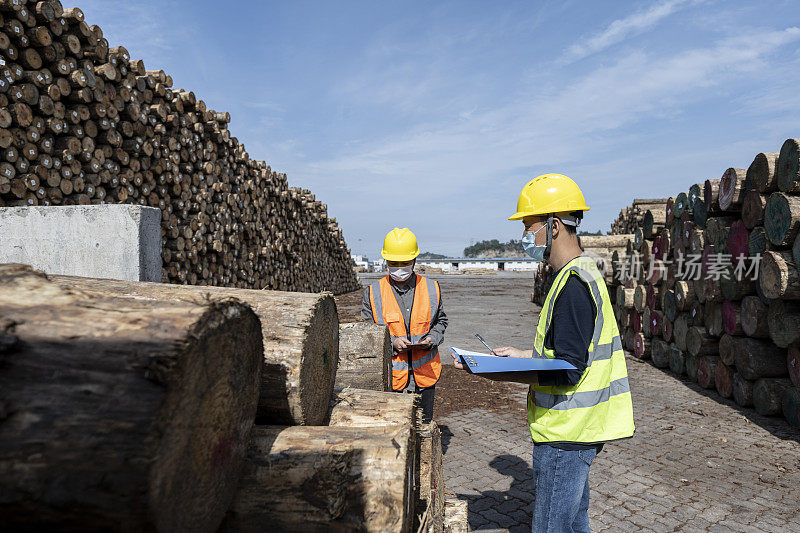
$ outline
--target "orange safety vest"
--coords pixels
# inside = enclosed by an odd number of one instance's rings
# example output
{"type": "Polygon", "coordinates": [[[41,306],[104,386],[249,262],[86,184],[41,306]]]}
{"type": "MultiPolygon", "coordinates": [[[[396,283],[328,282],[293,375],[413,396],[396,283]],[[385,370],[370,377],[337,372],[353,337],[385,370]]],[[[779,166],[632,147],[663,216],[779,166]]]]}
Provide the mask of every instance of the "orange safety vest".
{"type": "MultiPolygon", "coordinates": [[[[430,332],[432,320],[440,304],[440,293],[438,283],[417,275],[410,321],[410,336],[406,329],[402,313],[387,276],[370,285],[370,300],[375,323],[388,326],[392,341],[400,337],[406,337],[413,343],[418,343],[430,332]]],[[[437,345],[431,349],[421,348],[411,348],[411,366],[416,384],[420,387],[431,387],[438,381],[442,368],[437,345]]],[[[408,370],[409,366],[408,352],[400,352],[392,357],[392,391],[402,391],[409,382],[408,370]]]]}

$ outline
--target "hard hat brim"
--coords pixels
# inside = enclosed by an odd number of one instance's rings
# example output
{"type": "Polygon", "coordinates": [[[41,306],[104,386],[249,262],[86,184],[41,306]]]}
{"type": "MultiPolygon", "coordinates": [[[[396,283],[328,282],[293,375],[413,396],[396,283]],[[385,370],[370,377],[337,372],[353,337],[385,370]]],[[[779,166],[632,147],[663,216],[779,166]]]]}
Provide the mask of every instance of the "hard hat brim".
{"type": "MultiPolygon", "coordinates": [[[[541,216],[553,213],[564,212],[566,211],[555,211],[551,209],[543,209],[541,210],[535,210],[519,211],[512,215],[508,220],[521,220],[529,216],[541,216]]],[[[585,205],[578,208],[570,210],[569,212],[576,211],[581,211],[585,212],[591,209],[585,205]]]]}
{"type": "Polygon", "coordinates": [[[417,251],[411,254],[390,254],[385,251],[381,251],[381,256],[388,261],[410,261],[416,258],[420,253],[418,249],[417,251]]]}

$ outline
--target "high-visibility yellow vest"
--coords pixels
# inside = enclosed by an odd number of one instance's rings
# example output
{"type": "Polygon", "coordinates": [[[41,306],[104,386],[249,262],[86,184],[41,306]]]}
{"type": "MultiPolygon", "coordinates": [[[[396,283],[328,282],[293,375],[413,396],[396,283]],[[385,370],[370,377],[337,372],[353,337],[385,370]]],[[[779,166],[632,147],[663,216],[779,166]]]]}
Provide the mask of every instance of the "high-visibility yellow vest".
{"type": "MultiPolygon", "coordinates": [[[[387,325],[393,343],[399,337],[408,338],[412,344],[417,344],[430,333],[432,322],[440,302],[440,291],[438,283],[416,274],[415,290],[410,319],[410,331],[407,331],[401,310],[387,276],[370,285],[370,301],[373,312],[373,319],[376,324],[387,325]]],[[[420,387],[429,387],[436,384],[440,376],[442,367],[437,345],[429,349],[421,347],[411,349],[411,366],[416,384],[420,387]]],[[[392,356],[392,391],[402,391],[409,383],[409,367],[408,352],[401,352],[392,356]]]]}
{"type": "Polygon", "coordinates": [[[602,443],[631,437],[634,432],[632,401],[622,344],[605,282],[593,259],[579,256],[566,264],[554,279],[541,311],[534,344],[534,356],[554,358],[554,351],[544,347],[545,335],[550,326],[555,302],[570,276],[575,275],[586,283],[597,310],[593,335],[589,348],[587,367],[578,384],[573,386],[536,386],[530,388],[528,398],[528,421],[532,438],[536,443],[553,442],[602,443]]]}

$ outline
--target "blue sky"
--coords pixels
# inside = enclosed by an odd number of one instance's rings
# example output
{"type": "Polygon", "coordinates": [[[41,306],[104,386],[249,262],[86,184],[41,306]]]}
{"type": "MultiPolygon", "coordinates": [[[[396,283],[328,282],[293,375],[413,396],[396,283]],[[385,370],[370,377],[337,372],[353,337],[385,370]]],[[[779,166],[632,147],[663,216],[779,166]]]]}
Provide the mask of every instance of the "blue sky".
{"type": "Polygon", "coordinates": [[[532,177],[550,171],[569,175],[580,184],[591,208],[581,228],[607,230],[612,219],[635,197],[665,197],[687,189],[691,184],[720,176],[728,166],[747,168],[756,152],[778,151],[784,139],[800,136],[800,3],[795,0],[747,2],[725,0],[460,2],[283,2],[180,0],[80,1],[88,23],[100,25],[112,46],[122,44],[149,69],[164,68],[179,86],[192,90],[211,107],[232,113],[231,132],[244,142],[250,155],[287,174],[291,185],[311,189],[339,222],[352,251],[376,257],[384,234],[395,226],[413,228],[423,250],[456,255],[474,240],[519,238],[522,224],[507,221],[522,186],[532,177]]]}

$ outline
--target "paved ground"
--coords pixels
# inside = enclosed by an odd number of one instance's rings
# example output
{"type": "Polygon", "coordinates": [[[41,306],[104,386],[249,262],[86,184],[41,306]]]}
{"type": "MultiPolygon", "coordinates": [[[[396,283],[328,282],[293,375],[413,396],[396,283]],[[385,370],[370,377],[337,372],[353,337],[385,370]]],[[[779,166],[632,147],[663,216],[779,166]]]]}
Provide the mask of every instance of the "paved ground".
{"type": "MultiPolygon", "coordinates": [[[[629,357],[628,364],[635,410],[636,436],[627,442],[608,445],[592,464],[590,517],[593,531],[777,531],[800,532],[800,434],[779,418],[766,418],[652,366],[629,357]]],[[[475,530],[526,531],[530,528],[532,501],[531,443],[525,420],[525,386],[504,386],[501,393],[517,401],[498,402],[498,408],[473,408],[465,397],[463,410],[451,409],[436,417],[443,433],[445,482],[448,496],[468,501],[469,523],[475,530]]],[[[531,274],[505,274],[494,276],[438,276],[451,326],[447,329],[445,345],[480,349],[473,335],[476,330],[492,343],[527,347],[539,308],[530,303],[531,274]]],[[[492,382],[485,382],[487,394],[501,390],[492,382]]],[[[444,388],[437,388],[437,405],[449,392],[444,388]]],[[[459,372],[450,366],[445,372],[459,372]]]]}

